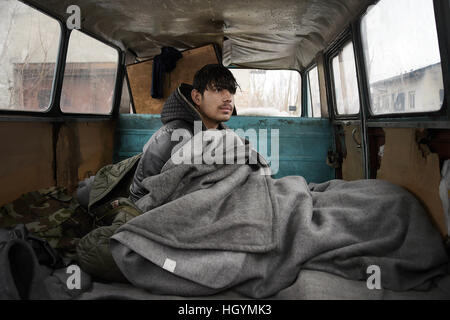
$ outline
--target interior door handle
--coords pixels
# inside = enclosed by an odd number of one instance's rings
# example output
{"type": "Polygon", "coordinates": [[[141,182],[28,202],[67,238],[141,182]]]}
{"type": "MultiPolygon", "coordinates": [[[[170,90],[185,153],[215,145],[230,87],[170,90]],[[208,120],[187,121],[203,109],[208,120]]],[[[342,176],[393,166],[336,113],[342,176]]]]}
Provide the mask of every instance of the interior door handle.
{"type": "Polygon", "coordinates": [[[361,148],[361,143],[357,141],[356,136],[355,138],[356,131],[357,133],[357,128],[354,128],[352,131],[352,136],[353,140],[355,143],[357,148],[361,148]]]}

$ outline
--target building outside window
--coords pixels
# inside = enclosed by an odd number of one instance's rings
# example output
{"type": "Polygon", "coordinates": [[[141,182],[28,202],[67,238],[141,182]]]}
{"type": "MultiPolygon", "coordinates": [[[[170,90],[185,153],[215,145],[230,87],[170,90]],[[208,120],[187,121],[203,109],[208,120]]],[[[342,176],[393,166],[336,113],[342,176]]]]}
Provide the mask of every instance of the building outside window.
{"type": "Polygon", "coordinates": [[[412,112],[433,112],[441,109],[443,100],[443,93],[440,102],[438,93],[443,87],[443,78],[434,11],[433,0],[381,0],[371,7],[361,21],[361,31],[365,65],[368,81],[372,114],[376,115],[412,112]],[[391,98],[392,104],[388,107],[377,108],[374,103],[378,97],[388,94],[391,98]],[[413,93],[413,97],[408,95],[409,101],[406,109],[402,101],[405,97],[398,97],[398,92],[413,93]]]}
{"type": "Polygon", "coordinates": [[[411,110],[415,109],[415,91],[410,91],[408,95],[409,96],[408,100],[409,98],[409,107],[411,110]]]}
{"type": "Polygon", "coordinates": [[[397,111],[404,111],[405,109],[405,94],[401,92],[400,93],[392,95],[394,104],[394,110],[397,111]]]}

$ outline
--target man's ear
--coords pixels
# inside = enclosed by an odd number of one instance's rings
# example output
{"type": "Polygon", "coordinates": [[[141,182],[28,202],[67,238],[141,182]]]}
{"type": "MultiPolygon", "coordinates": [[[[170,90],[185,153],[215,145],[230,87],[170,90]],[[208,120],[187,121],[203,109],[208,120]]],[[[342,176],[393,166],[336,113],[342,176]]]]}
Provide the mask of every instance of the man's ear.
{"type": "Polygon", "coordinates": [[[202,94],[196,89],[192,89],[191,93],[191,97],[195,105],[199,106],[201,103],[202,98],[202,94]]]}

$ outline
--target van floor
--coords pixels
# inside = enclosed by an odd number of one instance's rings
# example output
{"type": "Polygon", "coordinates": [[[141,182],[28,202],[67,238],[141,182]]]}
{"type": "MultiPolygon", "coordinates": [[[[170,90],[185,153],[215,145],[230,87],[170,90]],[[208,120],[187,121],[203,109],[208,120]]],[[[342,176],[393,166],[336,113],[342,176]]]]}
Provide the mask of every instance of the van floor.
{"type": "MultiPolygon", "coordinates": [[[[431,287],[401,292],[384,289],[369,289],[365,281],[359,281],[351,280],[328,273],[319,271],[308,270],[304,270],[300,272],[299,276],[291,286],[282,290],[277,294],[266,299],[301,300],[438,300],[450,300],[450,274],[437,280],[431,287]]],[[[133,286],[130,284],[110,284],[94,282],[91,289],[81,294],[77,299],[85,300],[100,299],[134,299],[157,300],[186,299],[241,300],[249,298],[230,290],[222,293],[209,296],[193,297],[186,297],[166,295],[157,295],[133,286]]]]}

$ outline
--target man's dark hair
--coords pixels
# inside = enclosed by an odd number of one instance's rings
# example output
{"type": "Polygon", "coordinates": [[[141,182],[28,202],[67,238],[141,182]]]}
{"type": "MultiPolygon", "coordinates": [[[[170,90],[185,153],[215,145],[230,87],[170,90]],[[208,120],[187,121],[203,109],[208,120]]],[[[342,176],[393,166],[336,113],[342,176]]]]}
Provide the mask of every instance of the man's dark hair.
{"type": "Polygon", "coordinates": [[[237,82],[230,70],[224,66],[220,64],[208,64],[203,67],[195,73],[193,84],[193,88],[203,94],[205,90],[210,89],[227,89],[230,93],[235,94],[238,86],[237,82]]]}

